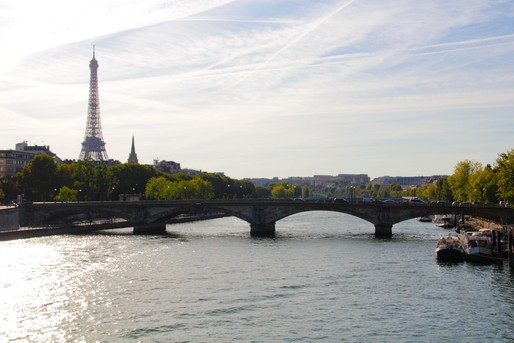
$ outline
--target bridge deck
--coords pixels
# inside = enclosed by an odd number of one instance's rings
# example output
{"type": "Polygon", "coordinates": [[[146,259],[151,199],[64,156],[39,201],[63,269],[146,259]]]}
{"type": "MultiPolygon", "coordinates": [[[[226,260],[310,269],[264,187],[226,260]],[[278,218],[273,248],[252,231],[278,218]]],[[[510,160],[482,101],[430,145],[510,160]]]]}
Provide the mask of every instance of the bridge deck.
{"type": "Polygon", "coordinates": [[[158,228],[162,230],[166,221],[184,214],[222,213],[229,216],[234,216],[246,221],[250,224],[251,232],[257,234],[268,234],[274,232],[275,222],[293,214],[310,211],[332,211],[349,214],[366,220],[374,225],[376,235],[390,235],[392,227],[396,223],[419,216],[439,214],[468,215],[485,218],[504,224],[514,223],[514,209],[510,208],[494,206],[452,206],[448,204],[392,203],[306,201],[259,199],[225,199],[223,200],[189,200],[167,201],[123,201],[101,202],[32,203],[20,205],[20,223],[29,226],[36,226],[59,223],[68,224],[74,221],[95,220],[101,218],[123,218],[128,224],[142,228],[158,228]]]}

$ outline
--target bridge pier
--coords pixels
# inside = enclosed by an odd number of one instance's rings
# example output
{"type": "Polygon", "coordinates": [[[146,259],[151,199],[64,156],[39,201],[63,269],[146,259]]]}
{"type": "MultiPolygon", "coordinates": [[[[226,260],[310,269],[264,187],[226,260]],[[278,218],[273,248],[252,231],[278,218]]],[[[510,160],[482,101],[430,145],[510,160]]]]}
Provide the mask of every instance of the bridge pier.
{"type": "Polygon", "coordinates": [[[155,223],[147,224],[149,223],[138,224],[134,225],[133,232],[135,234],[157,234],[166,232],[166,224],[167,223],[164,222],[160,223],[155,223]]]}
{"type": "Polygon", "coordinates": [[[375,224],[375,236],[378,237],[384,238],[388,238],[392,236],[392,224],[386,224],[380,223],[382,224],[375,224]]]}
{"type": "Polygon", "coordinates": [[[275,222],[267,224],[250,224],[251,230],[250,232],[252,237],[274,237],[275,235],[275,222]]]}

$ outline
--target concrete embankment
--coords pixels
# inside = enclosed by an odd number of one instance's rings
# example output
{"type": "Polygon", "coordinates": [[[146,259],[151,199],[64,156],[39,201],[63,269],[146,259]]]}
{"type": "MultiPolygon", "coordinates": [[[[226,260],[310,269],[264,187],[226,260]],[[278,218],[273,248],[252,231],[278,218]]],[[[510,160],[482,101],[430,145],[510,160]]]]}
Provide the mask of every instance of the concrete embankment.
{"type": "Polygon", "coordinates": [[[101,230],[115,229],[128,227],[126,223],[116,223],[112,224],[100,224],[84,226],[70,226],[54,227],[32,228],[24,228],[8,230],[3,229],[0,232],[0,241],[6,241],[11,240],[58,235],[83,234],[89,233],[101,230]]]}
{"type": "Polygon", "coordinates": [[[215,219],[226,217],[227,217],[227,214],[221,213],[208,213],[204,214],[186,215],[185,215],[172,218],[166,221],[169,224],[184,223],[198,221],[204,220],[215,219]]]}
{"type": "Polygon", "coordinates": [[[479,218],[471,217],[466,219],[465,224],[466,224],[477,230],[484,228],[485,229],[502,229],[502,225],[491,221],[479,218]]]}
{"type": "Polygon", "coordinates": [[[0,209],[0,230],[17,230],[19,227],[19,209],[15,207],[3,207],[1,208],[0,209]]]}
{"type": "MultiPolygon", "coordinates": [[[[19,215],[18,208],[4,208],[0,210],[0,241],[3,241],[55,235],[78,234],[84,234],[102,230],[117,229],[131,227],[131,224],[122,221],[120,222],[94,223],[90,225],[71,225],[48,227],[33,228],[19,227],[19,215]]],[[[209,213],[207,214],[185,215],[169,220],[168,224],[182,223],[212,219],[225,217],[228,215],[221,213],[209,213]]]]}

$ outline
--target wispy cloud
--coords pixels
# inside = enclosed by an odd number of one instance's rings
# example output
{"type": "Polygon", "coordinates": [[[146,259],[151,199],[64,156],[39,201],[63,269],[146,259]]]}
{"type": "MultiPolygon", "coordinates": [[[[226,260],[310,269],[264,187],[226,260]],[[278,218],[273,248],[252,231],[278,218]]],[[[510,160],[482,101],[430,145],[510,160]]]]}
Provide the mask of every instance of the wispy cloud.
{"type": "Polygon", "coordinates": [[[0,119],[14,121],[0,141],[4,147],[13,145],[13,140],[45,137],[45,131],[62,138],[50,145],[62,156],[74,158],[78,153],[85,125],[91,45],[96,44],[99,63],[100,97],[104,134],[110,156],[125,160],[131,135],[135,133],[139,157],[147,163],[155,157],[176,160],[186,166],[226,172],[234,176],[279,176],[345,172],[366,172],[372,175],[450,172],[457,161],[466,158],[495,158],[496,154],[509,148],[506,133],[514,123],[510,116],[514,107],[514,46],[513,5],[509,2],[457,1],[433,1],[429,2],[349,0],[300,1],[206,0],[182,1],[128,1],[71,2],[52,0],[44,8],[38,1],[22,0],[3,8],[0,35],[8,43],[0,61],[0,119]],[[50,15],[57,6],[62,6],[66,16],[50,15]],[[482,150],[477,147],[476,136],[488,142],[482,150]],[[427,162],[426,153],[439,156],[427,162]]]}

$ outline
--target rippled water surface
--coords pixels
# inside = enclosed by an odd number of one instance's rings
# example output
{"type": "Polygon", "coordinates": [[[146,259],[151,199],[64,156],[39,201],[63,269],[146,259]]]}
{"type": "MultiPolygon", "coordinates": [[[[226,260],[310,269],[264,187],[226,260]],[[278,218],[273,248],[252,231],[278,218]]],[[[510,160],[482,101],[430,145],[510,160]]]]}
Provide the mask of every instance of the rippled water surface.
{"type": "Polygon", "coordinates": [[[168,226],[168,234],[164,236],[133,236],[128,229],[81,236],[57,236],[5,242],[0,242],[0,324],[0,340],[15,342],[99,341],[112,342],[225,342],[229,341],[264,342],[335,342],[511,342],[514,337],[514,275],[507,265],[437,264],[433,256],[436,239],[445,232],[431,224],[409,221],[394,225],[392,239],[375,239],[371,224],[347,215],[321,212],[294,215],[277,223],[277,238],[250,238],[248,223],[232,218],[168,226]]]}

